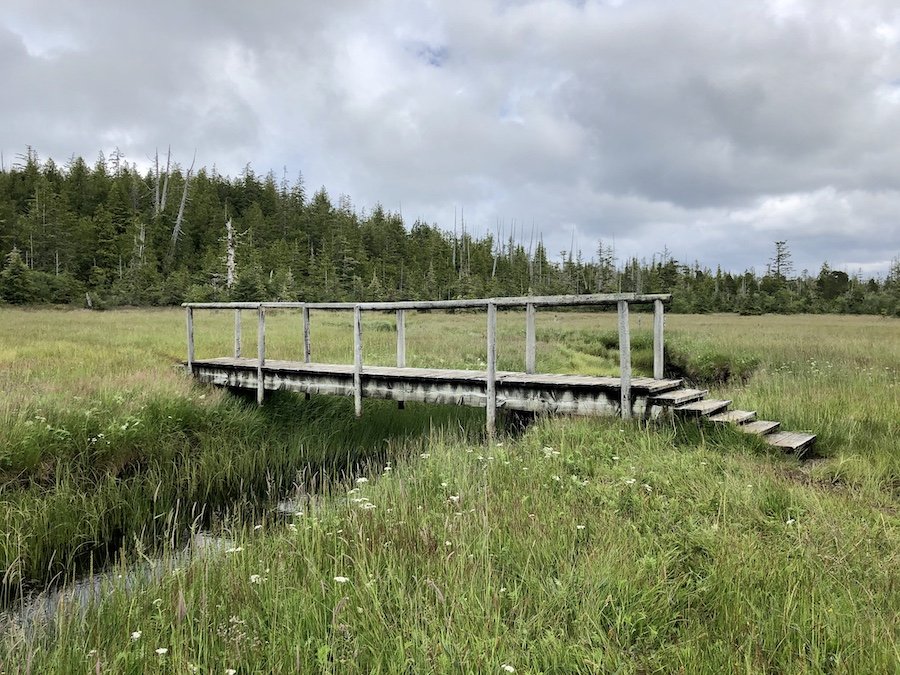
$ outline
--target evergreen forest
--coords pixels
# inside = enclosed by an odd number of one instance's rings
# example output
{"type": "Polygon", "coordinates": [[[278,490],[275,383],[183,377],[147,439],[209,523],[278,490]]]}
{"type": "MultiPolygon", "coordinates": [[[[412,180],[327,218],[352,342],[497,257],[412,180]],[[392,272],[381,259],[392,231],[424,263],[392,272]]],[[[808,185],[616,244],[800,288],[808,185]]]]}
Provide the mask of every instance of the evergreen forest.
{"type": "Polygon", "coordinates": [[[886,277],[870,278],[833,269],[824,262],[817,271],[794,270],[788,241],[773,242],[771,259],[760,261],[763,269],[735,273],[673,258],[668,252],[645,259],[617,259],[613,245],[601,240],[587,256],[581,250],[547,251],[540,234],[522,226],[510,236],[473,235],[462,221],[450,227],[417,221],[407,226],[400,215],[378,206],[361,213],[345,195],[335,200],[322,188],[309,193],[301,175],[259,175],[248,165],[238,177],[224,176],[214,169],[181,166],[167,153],[158,155],[144,174],[117,150],[107,157],[101,153],[92,164],[76,156],[62,166],[28,148],[11,166],[0,166],[0,302],[12,304],[70,304],[94,307],[172,305],[185,301],[368,300],[425,299],[605,292],[673,292],[672,312],[801,313],[862,313],[900,316],[900,257],[895,258],[886,277]]]}

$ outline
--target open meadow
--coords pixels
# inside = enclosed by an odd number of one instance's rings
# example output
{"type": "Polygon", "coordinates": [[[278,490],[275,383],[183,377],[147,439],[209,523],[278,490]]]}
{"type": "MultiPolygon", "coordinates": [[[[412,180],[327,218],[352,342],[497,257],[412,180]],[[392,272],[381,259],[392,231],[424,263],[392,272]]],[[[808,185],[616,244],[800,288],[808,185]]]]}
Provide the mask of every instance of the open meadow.
{"type": "MultiPolygon", "coordinates": [[[[758,439],[728,427],[547,417],[523,429],[509,424],[494,444],[484,441],[484,410],[365,400],[363,418],[355,419],[350,399],[274,394],[262,408],[224,392],[195,385],[178,364],[185,358],[184,312],[173,309],[94,312],[1,308],[0,318],[0,673],[381,672],[565,673],[732,672],[886,673],[900,671],[900,320],[875,317],[666,315],[667,369],[739,407],[819,435],[812,453],[800,458],[771,450],[758,439]],[[91,593],[34,613],[34,595],[103,568],[91,593]],[[184,552],[200,530],[216,542],[201,552],[184,552]]],[[[612,313],[538,312],[537,371],[617,375],[616,317],[612,313]]],[[[410,313],[407,318],[407,362],[409,366],[485,368],[485,321],[482,313],[410,313]]],[[[312,313],[312,360],[352,363],[352,313],[312,313]]],[[[228,355],[232,344],[232,313],[197,312],[194,319],[198,358],[228,355]]],[[[300,313],[283,311],[267,319],[267,358],[301,358],[300,313]]],[[[364,320],[365,364],[392,365],[395,353],[394,316],[372,315],[364,320]]],[[[498,368],[523,370],[524,314],[502,312],[498,324],[498,368]]],[[[631,316],[636,374],[650,371],[652,314],[631,316]]],[[[252,313],[246,313],[244,354],[255,354],[252,313]]]]}

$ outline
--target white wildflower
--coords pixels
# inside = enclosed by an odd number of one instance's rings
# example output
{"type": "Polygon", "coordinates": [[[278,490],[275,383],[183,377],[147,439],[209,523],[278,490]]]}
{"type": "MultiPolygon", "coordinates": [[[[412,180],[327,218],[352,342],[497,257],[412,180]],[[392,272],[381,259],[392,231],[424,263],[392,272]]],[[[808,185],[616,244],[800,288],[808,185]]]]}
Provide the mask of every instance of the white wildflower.
{"type": "Polygon", "coordinates": [[[260,584],[268,579],[258,574],[252,574],[249,578],[250,583],[255,584],[260,584]]]}
{"type": "Polygon", "coordinates": [[[229,668],[225,670],[225,674],[228,675],[236,675],[237,671],[238,670],[231,668],[229,668]]]}
{"type": "Polygon", "coordinates": [[[635,484],[636,480],[637,479],[631,478],[627,479],[625,479],[624,482],[627,485],[631,485],[635,484]]]}
{"type": "Polygon", "coordinates": [[[421,453],[420,457],[423,459],[427,459],[432,455],[428,452],[423,452],[425,453],[421,453]]]}
{"type": "Polygon", "coordinates": [[[460,495],[449,495],[449,500],[454,503],[458,503],[460,499],[460,495]]]}
{"type": "Polygon", "coordinates": [[[786,521],[786,525],[791,525],[795,523],[796,522],[794,518],[790,518],[786,521]]]}
{"type": "Polygon", "coordinates": [[[169,650],[167,649],[169,648],[160,647],[155,650],[155,653],[161,656],[167,654],[169,650]]]}
{"type": "Polygon", "coordinates": [[[334,581],[341,584],[349,582],[349,578],[344,576],[334,576],[334,581]]]}
{"type": "Polygon", "coordinates": [[[580,524],[576,526],[577,531],[578,530],[582,530],[586,529],[586,526],[582,524],[580,524]]]}
{"type": "Polygon", "coordinates": [[[243,547],[242,546],[238,546],[238,547],[227,548],[225,552],[230,554],[233,553],[237,553],[243,551],[243,547]]]}
{"type": "Polygon", "coordinates": [[[507,664],[502,664],[500,669],[508,673],[515,673],[516,669],[511,665],[507,664]]]}
{"type": "Polygon", "coordinates": [[[358,477],[356,480],[356,484],[359,484],[357,485],[368,483],[368,478],[364,477],[358,477]]]}
{"type": "Polygon", "coordinates": [[[139,640],[142,634],[142,632],[140,631],[135,631],[131,633],[131,639],[134,641],[139,640]]]}

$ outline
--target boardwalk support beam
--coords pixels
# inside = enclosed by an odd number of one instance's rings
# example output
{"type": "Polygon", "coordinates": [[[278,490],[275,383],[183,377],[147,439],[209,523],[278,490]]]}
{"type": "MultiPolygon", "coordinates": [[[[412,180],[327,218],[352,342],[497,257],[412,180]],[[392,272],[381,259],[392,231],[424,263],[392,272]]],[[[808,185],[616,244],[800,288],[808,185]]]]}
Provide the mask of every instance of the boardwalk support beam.
{"type": "Polygon", "coordinates": [[[257,310],[258,314],[258,334],[257,338],[258,346],[257,373],[257,402],[259,406],[263,405],[265,394],[264,381],[265,349],[265,308],[260,305],[257,310]]]}
{"type": "Polygon", "coordinates": [[[486,426],[488,439],[492,440],[496,434],[496,311],[496,304],[490,302],[487,306],[487,348],[486,365],[487,369],[486,378],[486,426]]]}
{"type": "Polygon", "coordinates": [[[194,344],[193,317],[193,309],[190,307],[186,307],[186,321],[187,343],[187,371],[189,374],[193,374],[193,363],[195,359],[194,344]]]}
{"type": "Polygon", "coordinates": [[[653,352],[654,356],[653,361],[653,377],[656,379],[663,379],[664,373],[664,313],[663,302],[660,300],[654,300],[654,331],[653,352]]]}
{"type": "MultiPolygon", "coordinates": [[[[303,338],[303,353],[304,363],[311,363],[311,346],[310,323],[310,314],[309,307],[305,305],[302,308],[303,338]]],[[[307,401],[311,398],[311,394],[307,391],[304,396],[307,401]]]]}
{"type": "Polygon", "coordinates": [[[310,314],[308,306],[304,306],[302,309],[303,335],[303,343],[304,363],[311,363],[311,349],[310,326],[310,314]]]}
{"type": "Polygon", "coordinates": [[[361,311],[359,305],[354,306],[354,365],[353,378],[354,408],[356,417],[361,417],[362,412],[362,330],[361,311]]]}
{"type": "Polygon", "coordinates": [[[620,408],[622,419],[629,419],[632,413],[631,392],[631,356],[629,326],[629,313],[628,302],[621,299],[618,303],[618,318],[620,365],[621,391],[620,408]]]}
{"type": "Polygon", "coordinates": [[[234,358],[241,358],[242,344],[242,323],[241,310],[237,308],[234,312],[234,358]]]}
{"type": "MultiPolygon", "coordinates": [[[[399,308],[396,313],[397,343],[397,367],[403,368],[406,367],[406,349],[405,326],[405,310],[399,308]]],[[[405,401],[399,398],[398,403],[398,409],[405,409],[405,401]]]]}
{"type": "Polygon", "coordinates": [[[534,303],[528,303],[526,306],[526,336],[525,373],[532,374],[536,372],[536,337],[535,316],[536,312],[534,303]]]}

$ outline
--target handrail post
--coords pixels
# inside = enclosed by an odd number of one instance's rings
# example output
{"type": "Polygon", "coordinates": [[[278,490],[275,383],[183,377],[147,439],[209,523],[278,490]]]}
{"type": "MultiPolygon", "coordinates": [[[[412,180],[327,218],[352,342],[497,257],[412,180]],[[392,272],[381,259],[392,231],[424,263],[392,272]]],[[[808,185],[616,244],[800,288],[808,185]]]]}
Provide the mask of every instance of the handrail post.
{"type": "Polygon", "coordinates": [[[234,358],[241,358],[242,344],[242,318],[240,309],[234,309],[234,358]]]}
{"type": "Polygon", "coordinates": [[[620,389],[621,393],[620,404],[620,411],[622,419],[629,419],[632,413],[631,406],[631,355],[629,325],[629,311],[628,302],[621,299],[618,303],[618,318],[620,362],[620,389]]]}
{"type": "Polygon", "coordinates": [[[493,301],[487,304],[487,348],[486,365],[487,369],[486,378],[486,426],[488,439],[492,440],[496,434],[496,305],[493,301]]]}
{"type": "Polygon", "coordinates": [[[361,385],[362,367],[362,330],[361,311],[358,304],[354,306],[354,369],[353,373],[354,407],[356,417],[361,417],[362,413],[362,389],[361,385]]]}
{"type": "MultiPolygon", "coordinates": [[[[304,363],[311,364],[311,344],[310,321],[310,311],[308,305],[304,304],[302,308],[303,338],[303,353],[304,363]]],[[[308,390],[304,396],[306,400],[311,400],[311,395],[308,390]]]]}
{"type": "Polygon", "coordinates": [[[186,307],[186,325],[187,347],[187,371],[189,374],[193,374],[193,365],[195,353],[194,346],[193,312],[193,307],[186,307]]]}
{"type": "Polygon", "coordinates": [[[526,335],[525,372],[529,374],[535,373],[536,367],[536,351],[535,306],[532,302],[526,305],[526,335]]]}
{"type": "MultiPolygon", "coordinates": [[[[405,310],[399,309],[396,313],[397,345],[397,367],[402,368],[406,368],[406,349],[405,326],[405,310]]],[[[405,400],[398,399],[398,409],[405,409],[405,400]]]]}
{"type": "Polygon", "coordinates": [[[311,347],[310,324],[310,311],[308,306],[304,305],[302,309],[303,332],[304,352],[304,363],[311,363],[311,347]]]}
{"type": "Polygon", "coordinates": [[[654,355],[653,366],[653,375],[654,379],[663,379],[664,375],[664,309],[662,300],[654,300],[654,334],[653,351],[654,355]]]}
{"type": "Polygon", "coordinates": [[[260,304],[257,309],[258,313],[258,353],[257,376],[257,402],[259,406],[263,405],[265,393],[263,367],[265,363],[265,308],[260,304]]]}

